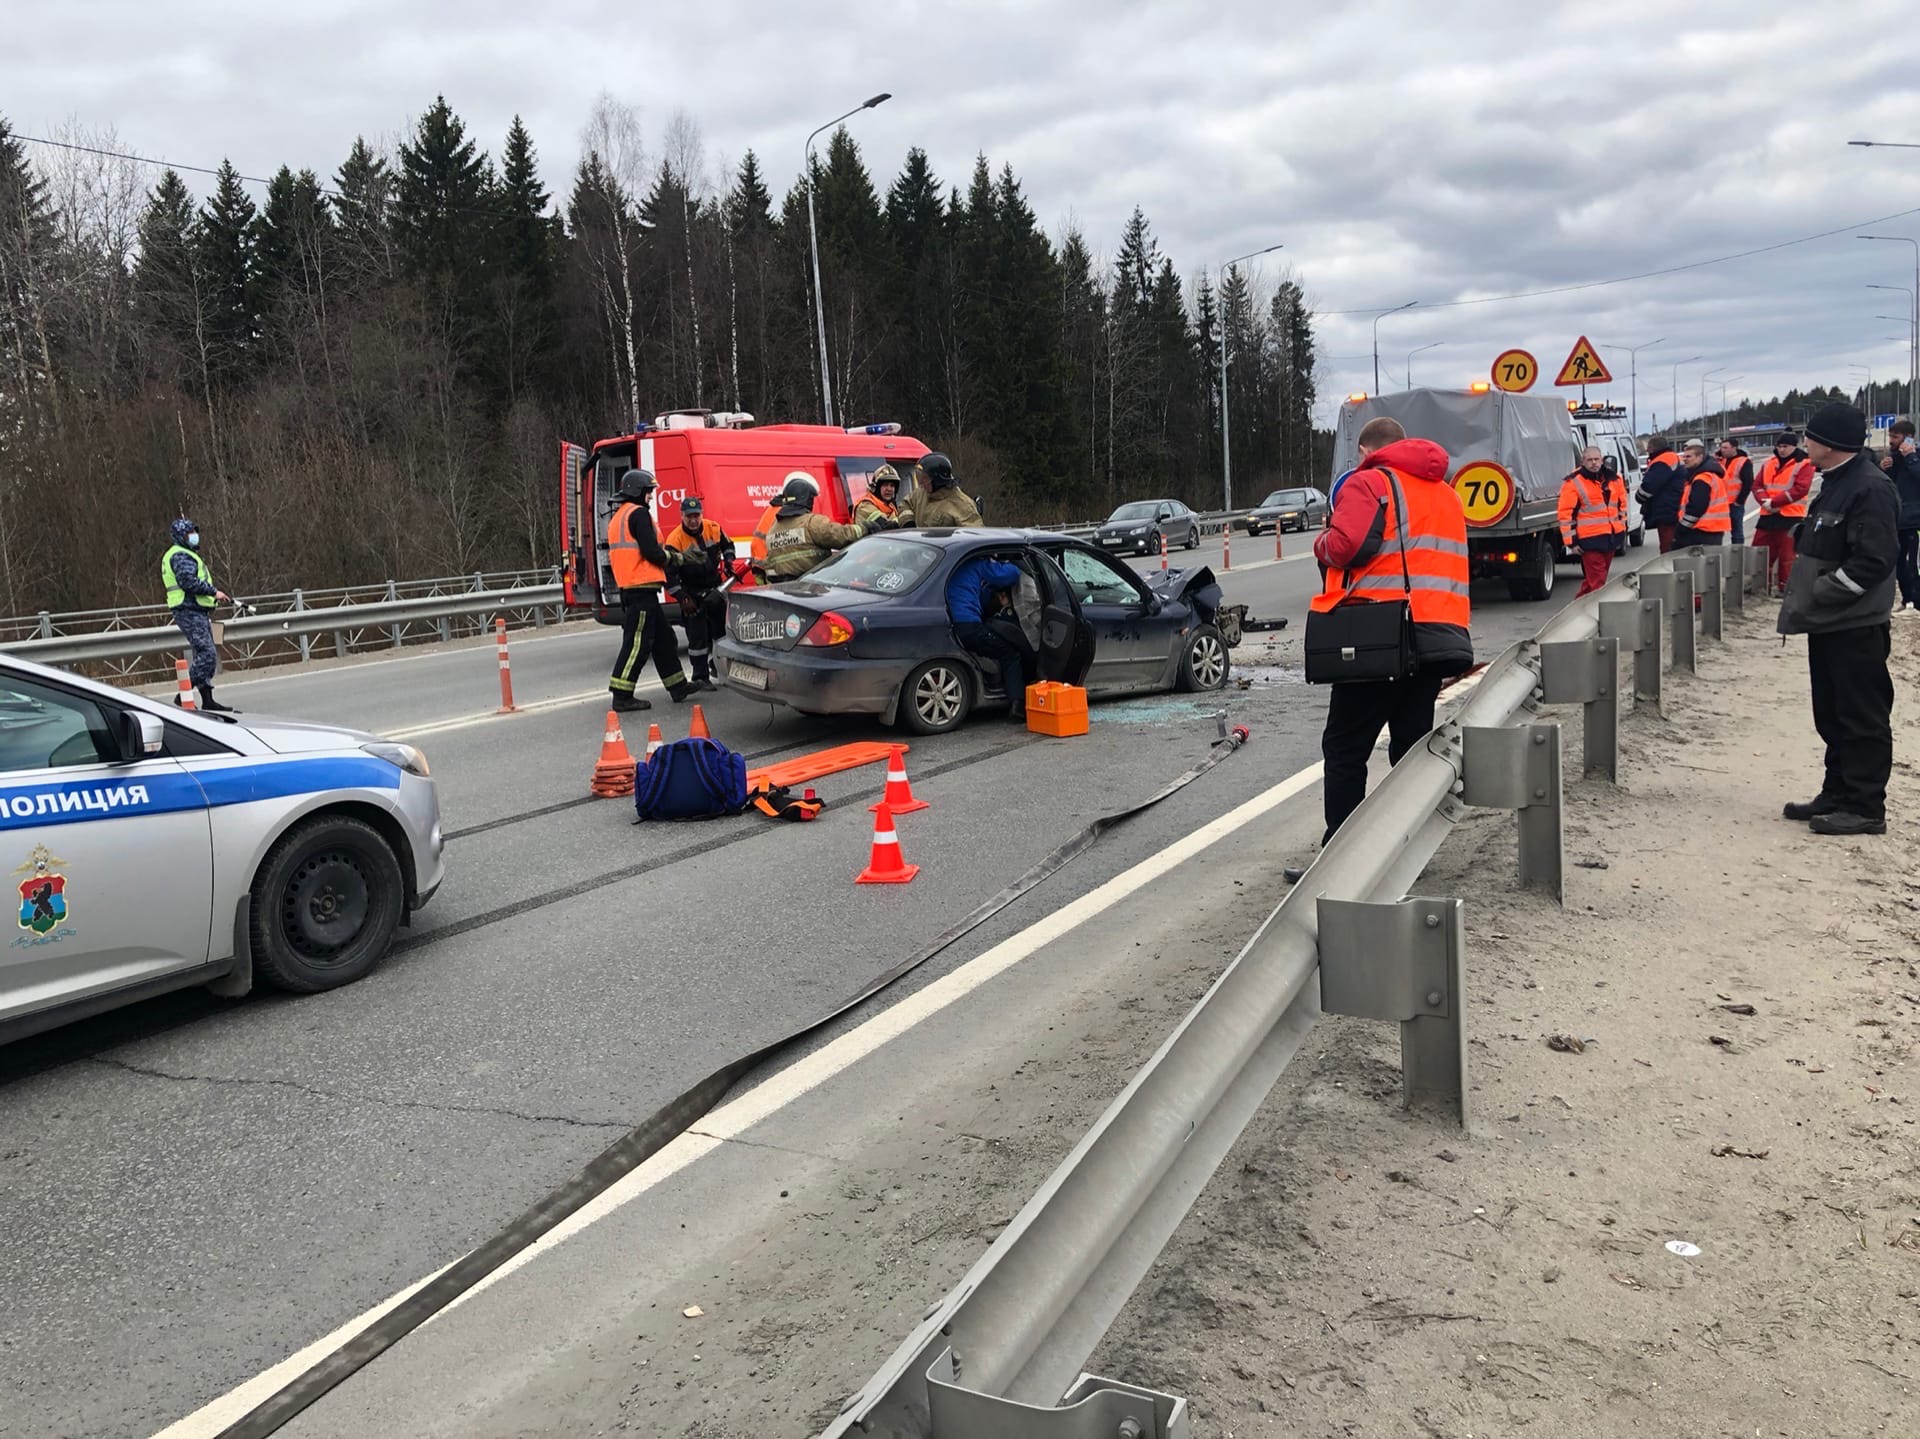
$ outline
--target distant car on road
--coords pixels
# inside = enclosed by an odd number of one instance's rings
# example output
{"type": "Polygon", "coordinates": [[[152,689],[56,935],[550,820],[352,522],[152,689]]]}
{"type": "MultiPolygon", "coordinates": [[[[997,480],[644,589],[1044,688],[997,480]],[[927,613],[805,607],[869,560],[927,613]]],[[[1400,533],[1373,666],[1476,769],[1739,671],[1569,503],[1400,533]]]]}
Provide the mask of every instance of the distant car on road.
{"type": "Polygon", "coordinates": [[[1196,548],[1200,541],[1199,518],[1185,504],[1170,499],[1129,502],[1122,505],[1096,529],[1093,543],[1103,551],[1149,555],[1160,552],[1163,536],[1168,547],[1196,548]]]}
{"type": "Polygon", "coordinates": [[[363,976],[387,953],[396,931],[441,883],[443,843],[435,785],[418,750],[359,732],[289,720],[187,712],[52,669],[0,655],[0,832],[0,861],[17,885],[16,931],[0,963],[0,1041],[169,991],[202,984],[228,997],[247,993],[256,977],[276,988],[310,994],[363,976]]]}
{"type": "Polygon", "coordinates": [[[1094,697],[1172,689],[1211,690],[1225,686],[1230,670],[1229,639],[1220,629],[1222,592],[1206,566],[1140,575],[1079,539],[1039,531],[968,529],[889,532],[863,538],[800,580],[738,592],[731,598],[727,635],[715,645],[723,682],[739,694],[813,715],[866,714],[926,735],[955,730],[977,707],[1005,702],[996,674],[958,644],[945,600],[948,582],[957,565],[982,553],[1009,560],[1026,572],[1017,607],[1021,626],[1039,659],[1040,676],[1084,685],[1094,697]]]}
{"type": "Polygon", "coordinates": [[[1317,489],[1307,487],[1277,490],[1271,493],[1245,517],[1243,524],[1249,536],[1274,531],[1304,531],[1311,528],[1324,528],[1330,521],[1331,506],[1328,498],[1317,489]]]}

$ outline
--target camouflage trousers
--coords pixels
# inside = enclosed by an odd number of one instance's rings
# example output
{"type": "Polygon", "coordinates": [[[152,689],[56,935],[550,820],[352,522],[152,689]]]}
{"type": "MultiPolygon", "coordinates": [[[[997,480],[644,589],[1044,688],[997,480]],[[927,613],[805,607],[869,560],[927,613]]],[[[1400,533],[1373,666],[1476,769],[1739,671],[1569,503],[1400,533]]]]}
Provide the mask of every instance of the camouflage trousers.
{"type": "Polygon", "coordinates": [[[197,687],[211,684],[217,668],[217,653],[214,642],[210,614],[200,606],[180,607],[173,611],[174,621],[191,646],[192,655],[189,671],[190,680],[197,687]]]}

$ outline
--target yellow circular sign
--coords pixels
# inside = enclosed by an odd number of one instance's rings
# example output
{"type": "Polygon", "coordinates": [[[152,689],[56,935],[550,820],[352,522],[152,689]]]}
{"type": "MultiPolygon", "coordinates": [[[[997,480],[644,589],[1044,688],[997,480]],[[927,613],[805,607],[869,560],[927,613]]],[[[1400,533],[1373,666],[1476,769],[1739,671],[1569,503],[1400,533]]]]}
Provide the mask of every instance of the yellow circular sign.
{"type": "Polygon", "coordinates": [[[1515,506],[1516,492],[1512,477],[1501,465],[1490,461],[1478,460],[1462,465],[1451,481],[1462,503],[1467,523],[1471,526],[1481,527],[1495,524],[1504,519],[1515,506]]]}
{"type": "Polygon", "coordinates": [[[1522,349],[1510,349],[1497,357],[1492,366],[1491,377],[1493,384],[1504,392],[1520,393],[1529,390],[1539,377],[1539,364],[1531,353],[1522,349]]]}

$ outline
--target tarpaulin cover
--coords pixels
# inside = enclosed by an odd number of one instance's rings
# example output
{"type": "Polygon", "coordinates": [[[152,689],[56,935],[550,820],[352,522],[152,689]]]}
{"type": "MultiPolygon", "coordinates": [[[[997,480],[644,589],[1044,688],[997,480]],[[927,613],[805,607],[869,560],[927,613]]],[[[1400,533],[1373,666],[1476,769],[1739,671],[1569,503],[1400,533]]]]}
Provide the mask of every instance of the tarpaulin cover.
{"type": "Polygon", "coordinates": [[[1577,453],[1571,420],[1564,399],[1493,391],[1479,394],[1456,390],[1416,389],[1342,405],[1335,439],[1333,473],[1336,477],[1357,463],[1357,435],[1370,419],[1385,415],[1399,421],[1408,435],[1437,442],[1450,454],[1450,474],[1470,460],[1492,460],[1513,475],[1521,504],[1557,500],[1562,481],[1576,465],[1577,453]]]}

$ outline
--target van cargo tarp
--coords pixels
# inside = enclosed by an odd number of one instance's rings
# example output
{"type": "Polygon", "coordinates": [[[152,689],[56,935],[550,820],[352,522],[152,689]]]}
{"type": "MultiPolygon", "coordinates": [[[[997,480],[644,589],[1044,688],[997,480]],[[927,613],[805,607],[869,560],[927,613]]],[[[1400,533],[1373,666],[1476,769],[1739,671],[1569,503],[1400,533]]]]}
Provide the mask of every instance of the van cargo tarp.
{"type": "Polygon", "coordinates": [[[1521,503],[1557,500],[1561,483],[1577,462],[1572,426],[1565,401],[1553,397],[1431,389],[1416,389],[1343,405],[1334,450],[1334,477],[1357,464],[1357,434],[1374,417],[1387,416],[1399,421],[1409,436],[1432,440],[1449,452],[1450,475],[1468,460],[1493,460],[1513,475],[1521,503]]]}

